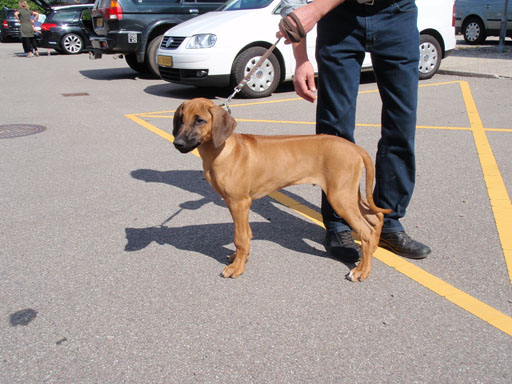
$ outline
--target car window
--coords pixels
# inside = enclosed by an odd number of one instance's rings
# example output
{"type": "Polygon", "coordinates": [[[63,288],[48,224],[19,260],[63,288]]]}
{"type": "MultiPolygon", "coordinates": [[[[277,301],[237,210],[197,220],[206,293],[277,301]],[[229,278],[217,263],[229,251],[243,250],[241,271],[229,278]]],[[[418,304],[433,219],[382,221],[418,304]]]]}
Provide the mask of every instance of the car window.
{"type": "Polygon", "coordinates": [[[48,21],[50,21],[54,23],[63,22],[69,22],[73,20],[74,20],[77,11],[75,10],[64,10],[62,11],[56,12],[52,15],[50,17],[48,21]]]}
{"type": "Polygon", "coordinates": [[[91,10],[89,8],[82,10],[81,17],[82,24],[85,28],[93,30],[93,27],[91,14],[91,10]]]}
{"type": "Polygon", "coordinates": [[[82,11],[81,16],[82,21],[91,21],[91,13],[90,9],[86,9],[82,11]]]}
{"type": "Polygon", "coordinates": [[[219,8],[219,10],[226,11],[237,10],[241,10],[256,9],[263,8],[269,5],[274,0],[229,0],[226,4],[219,8]]]}
{"type": "Polygon", "coordinates": [[[14,13],[15,11],[11,9],[5,9],[1,12],[2,16],[0,16],[4,19],[13,19],[15,18],[14,13]]]}

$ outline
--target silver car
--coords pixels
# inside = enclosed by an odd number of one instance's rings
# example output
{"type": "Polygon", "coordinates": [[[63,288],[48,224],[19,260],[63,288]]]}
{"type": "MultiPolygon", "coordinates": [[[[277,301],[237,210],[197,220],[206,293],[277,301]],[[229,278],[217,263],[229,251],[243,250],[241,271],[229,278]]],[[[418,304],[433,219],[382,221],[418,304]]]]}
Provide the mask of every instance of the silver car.
{"type": "Polygon", "coordinates": [[[508,1],[507,20],[508,18],[506,36],[512,36],[512,0],[456,0],[455,20],[456,32],[463,34],[465,41],[469,44],[479,44],[485,41],[488,36],[499,36],[501,27],[501,23],[504,12],[505,5],[505,1],[508,1]]]}

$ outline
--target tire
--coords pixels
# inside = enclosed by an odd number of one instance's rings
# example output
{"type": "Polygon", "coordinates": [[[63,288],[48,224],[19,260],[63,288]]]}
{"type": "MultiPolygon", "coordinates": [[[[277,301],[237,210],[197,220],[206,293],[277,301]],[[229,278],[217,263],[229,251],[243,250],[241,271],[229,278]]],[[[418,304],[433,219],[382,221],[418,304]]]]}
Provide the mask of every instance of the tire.
{"type": "Polygon", "coordinates": [[[441,47],[437,39],[430,35],[421,35],[419,49],[420,53],[419,72],[419,79],[421,80],[430,79],[438,70],[440,66],[442,58],[442,52],[441,47]]]}
{"type": "Polygon", "coordinates": [[[125,60],[130,68],[135,71],[141,74],[146,74],[147,70],[145,63],[140,63],[137,61],[136,54],[133,53],[125,55],[125,60]]]}
{"type": "Polygon", "coordinates": [[[148,44],[145,56],[145,65],[147,70],[146,72],[152,76],[157,77],[155,78],[160,78],[160,75],[157,61],[156,52],[158,48],[161,43],[163,35],[158,35],[149,42],[151,43],[148,44]]]}
{"type": "Polygon", "coordinates": [[[74,33],[71,33],[64,35],[62,39],[61,40],[61,46],[63,50],[66,54],[77,54],[81,53],[84,47],[84,42],[82,38],[78,35],[74,33]]]}
{"type": "MultiPolygon", "coordinates": [[[[247,98],[257,98],[269,96],[275,91],[280,82],[281,70],[279,62],[273,52],[262,64],[251,77],[239,94],[247,98]]],[[[233,64],[231,75],[233,86],[239,84],[242,80],[257,63],[261,57],[267,50],[262,47],[251,47],[237,56],[233,64]]]]}
{"type": "Polygon", "coordinates": [[[473,45],[480,44],[485,41],[486,37],[486,32],[485,27],[481,19],[474,17],[468,19],[464,21],[462,28],[462,32],[466,43],[473,45]]]}

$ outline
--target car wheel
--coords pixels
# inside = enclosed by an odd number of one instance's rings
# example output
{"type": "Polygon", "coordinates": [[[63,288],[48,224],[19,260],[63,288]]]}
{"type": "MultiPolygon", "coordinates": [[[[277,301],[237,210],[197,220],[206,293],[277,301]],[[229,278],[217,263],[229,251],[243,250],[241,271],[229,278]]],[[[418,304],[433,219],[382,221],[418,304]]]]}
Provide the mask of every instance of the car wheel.
{"type": "Polygon", "coordinates": [[[158,48],[161,43],[163,35],[159,35],[152,39],[147,48],[145,58],[145,64],[147,68],[147,72],[151,75],[156,76],[154,77],[160,78],[156,54],[158,48]]]}
{"type": "Polygon", "coordinates": [[[133,53],[131,54],[125,55],[125,60],[130,68],[137,72],[142,74],[146,73],[147,69],[145,63],[141,63],[137,61],[136,55],[137,54],[133,53]]]}
{"type": "Polygon", "coordinates": [[[473,17],[475,18],[470,18],[463,23],[462,29],[464,40],[469,44],[479,44],[483,42],[486,38],[486,34],[485,27],[481,19],[473,17]]]}
{"type": "MultiPolygon", "coordinates": [[[[275,55],[272,52],[268,57],[250,78],[240,92],[244,97],[253,98],[265,97],[271,95],[279,85],[281,73],[279,62],[275,55]]],[[[267,50],[262,47],[251,47],[237,56],[234,62],[231,75],[233,86],[239,84],[257,63],[267,50]]]]}
{"type": "Polygon", "coordinates": [[[421,35],[419,49],[420,53],[419,70],[419,78],[422,80],[431,78],[435,74],[439,68],[441,63],[442,57],[442,51],[439,43],[436,38],[430,35],[421,35]]]}
{"type": "Polygon", "coordinates": [[[64,36],[61,41],[61,46],[64,52],[68,54],[77,54],[81,53],[84,46],[83,39],[78,35],[73,33],[69,33],[64,36]]]}

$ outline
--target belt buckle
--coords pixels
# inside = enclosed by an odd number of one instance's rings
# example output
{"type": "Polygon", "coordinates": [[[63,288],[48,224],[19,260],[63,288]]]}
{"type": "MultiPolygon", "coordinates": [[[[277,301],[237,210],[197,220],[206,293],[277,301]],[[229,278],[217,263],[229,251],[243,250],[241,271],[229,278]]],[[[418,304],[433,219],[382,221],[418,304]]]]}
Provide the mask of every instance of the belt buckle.
{"type": "Polygon", "coordinates": [[[357,0],[358,3],[362,5],[367,5],[371,6],[375,4],[375,0],[357,0]]]}

